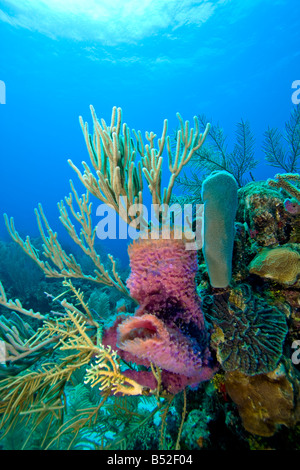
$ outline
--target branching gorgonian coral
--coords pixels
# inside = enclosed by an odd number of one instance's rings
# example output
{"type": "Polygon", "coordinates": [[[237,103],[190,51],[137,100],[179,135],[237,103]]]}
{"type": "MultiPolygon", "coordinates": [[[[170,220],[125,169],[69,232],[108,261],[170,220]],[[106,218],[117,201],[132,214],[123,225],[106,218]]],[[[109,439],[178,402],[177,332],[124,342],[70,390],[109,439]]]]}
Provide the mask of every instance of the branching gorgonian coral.
{"type": "MultiPolygon", "coordinates": [[[[198,203],[200,199],[201,184],[205,176],[213,171],[226,171],[234,176],[240,188],[246,183],[249,175],[252,179],[251,170],[255,168],[258,162],[254,159],[254,150],[255,140],[248,121],[241,120],[237,125],[236,130],[236,141],[232,150],[228,152],[227,139],[222,128],[218,125],[211,125],[207,137],[205,144],[193,154],[190,163],[192,178],[182,177],[177,179],[176,185],[182,189],[192,197],[198,203]]],[[[206,128],[208,120],[204,114],[198,117],[201,128],[206,128]]],[[[176,135],[174,140],[178,141],[176,135]]]]}
{"type": "Polygon", "coordinates": [[[283,135],[277,128],[269,128],[265,133],[265,138],[263,146],[263,150],[265,154],[266,159],[270,165],[281,169],[288,173],[292,173],[299,172],[300,168],[300,104],[292,110],[289,120],[285,124],[285,131],[283,135]]]}

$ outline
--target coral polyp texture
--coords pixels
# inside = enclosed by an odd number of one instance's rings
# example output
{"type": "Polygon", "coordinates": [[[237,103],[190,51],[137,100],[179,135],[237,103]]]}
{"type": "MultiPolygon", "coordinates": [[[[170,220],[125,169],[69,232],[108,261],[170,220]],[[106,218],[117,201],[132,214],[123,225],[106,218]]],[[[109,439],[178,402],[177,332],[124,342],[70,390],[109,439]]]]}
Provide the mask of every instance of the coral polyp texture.
{"type": "MultiPolygon", "coordinates": [[[[184,240],[174,239],[144,240],[135,241],[129,248],[131,273],[127,283],[131,296],[140,303],[134,315],[116,324],[112,329],[117,328],[116,344],[120,351],[120,355],[128,359],[128,354],[132,356],[132,360],[146,365],[150,362],[165,371],[179,375],[177,382],[182,380],[182,386],[188,384],[195,385],[201,381],[211,378],[215,370],[215,365],[208,348],[209,340],[195,287],[195,275],[197,271],[197,252],[186,250],[184,240]]],[[[169,378],[175,379],[172,375],[164,374],[163,386],[170,392],[169,378]]]]}
{"type": "Polygon", "coordinates": [[[289,222],[290,217],[284,206],[284,197],[279,191],[272,188],[264,182],[251,182],[239,190],[239,205],[236,219],[248,225],[251,238],[260,246],[270,246],[276,244],[282,244],[288,241],[287,227],[289,222]]]}
{"type": "Polygon", "coordinates": [[[283,247],[265,248],[253,259],[249,266],[249,271],[259,276],[274,280],[275,281],[284,285],[292,285],[296,283],[297,279],[300,275],[300,250],[295,243],[295,245],[288,245],[283,247]]]}

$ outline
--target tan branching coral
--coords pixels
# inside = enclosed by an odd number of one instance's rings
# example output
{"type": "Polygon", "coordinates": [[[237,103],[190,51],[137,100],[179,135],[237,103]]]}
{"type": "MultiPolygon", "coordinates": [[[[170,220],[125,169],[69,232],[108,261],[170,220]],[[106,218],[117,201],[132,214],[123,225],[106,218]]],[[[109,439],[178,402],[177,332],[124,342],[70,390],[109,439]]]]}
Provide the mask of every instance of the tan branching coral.
{"type": "Polygon", "coordinates": [[[300,182],[300,175],[298,174],[291,173],[287,173],[285,174],[278,174],[275,176],[275,180],[270,179],[269,178],[268,183],[271,187],[280,188],[284,189],[288,194],[294,198],[299,202],[300,202],[300,189],[290,182],[300,182]]]}
{"type": "MultiPolygon", "coordinates": [[[[48,351],[50,351],[58,340],[58,337],[46,338],[44,337],[44,333],[39,331],[35,332],[31,326],[26,322],[16,313],[12,312],[8,318],[4,315],[0,315],[0,336],[6,365],[0,363],[0,379],[4,378],[10,375],[14,375],[27,368],[35,362],[36,362],[41,355],[46,355],[48,351]]],[[[24,309],[22,313],[26,314],[24,309]]]]}
{"type": "Polygon", "coordinates": [[[209,130],[208,124],[203,134],[200,133],[198,120],[195,116],[195,129],[190,129],[188,120],[184,123],[181,116],[177,114],[180,125],[177,135],[177,143],[175,155],[172,154],[170,139],[167,135],[167,120],[165,120],[162,135],[155,148],[156,135],[152,132],[145,134],[148,144],[144,144],[140,131],[133,131],[135,142],[126,123],[122,124],[122,113],[120,108],[113,107],[110,127],[102,119],[100,124],[94,110],[91,106],[94,129],[93,138],[89,133],[87,124],[80,120],[93,170],[83,161],[84,173],[82,174],[75,164],[69,159],[70,164],[87,190],[80,198],[70,180],[71,190],[69,196],[58,204],[60,220],[71,238],[93,262],[95,266],[94,275],[84,273],[73,254],[67,254],[58,240],[57,233],[53,232],[40,203],[35,211],[38,226],[43,242],[43,254],[47,261],[43,260],[28,235],[24,241],[15,229],[14,219],[4,215],[6,226],[11,237],[42,270],[48,278],[76,278],[115,287],[123,293],[129,295],[125,285],[117,272],[114,258],[108,254],[112,266],[110,274],[105,268],[95,248],[96,231],[92,223],[92,204],[89,199],[90,193],[104,203],[115,209],[118,214],[128,223],[135,223],[137,228],[147,228],[148,224],[141,213],[137,220],[127,209],[129,205],[143,203],[143,174],[147,182],[152,198],[153,204],[160,206],[157,210],[164,214],[170,199],[175,180],[183,168],[202,145],[209,130]],[[168,186],[162,190],[162,173],[163,153],[166,147],[168,158],[170,174],[168,186]],[[81,229],[78,233],[71,219],[66,206],[81,229]],[[138,152],[142,158],[139,162],[135,162],[138,152]],[[74,205],[75,201],[78,209],[74,205]]]}
{"type": "MultiPolygon", "coordinates": [[[[135,142],[131,135],[130,130],[126,123],[122,124],[122,108],[113,108],[110,125],[108,126],[104,120],[98,121],[93,107],[91,107],[94,129],[93,138],[89,133],[88,125],[80,117],[80,122],[84,135],[90,158],[96,177],[87,164],[83,161],[84,173],[69,159],[69,163],[76,172],[84,186],[101,201],[112,206],[127,223],[133,222],[134,218],[124,210],[122,198],[126,197],[129,204],[143,204],[143,182],[142,175],[145,176],[152,198],[153,204],[169,204],[175,180],[183,168],[191,159],[195,151],[199,150],[203,143],[209,130],[208,124],[203,134],[200,133],[198,119],[194,116],[195,128],[190,129],[188,120],[184,123],[179,113],[176,113],[181,127],[177,132],[177,143],[175,155],[172,154],[170,139],[167,135],[168,120],[164,121],[162,135],[155,146],[156,134],[146,132],[146,139],[148,143],[144,144],[141,132],[133,131],[135,142]],[[167,188],[162,188],[162,176],[163,153],[166,147],[170,174],[169,182],[167,188]],[[140,162],[136,163],[136,157],[139,152],[141,158],[140,162]]],[[[147,226],[145,220],[143,226],[147,226]]]]}
{"type": "Polygon", "coordinates": [[[51,261],[51,265],[48,261],[43,261],[31,241],[28,235],[25,241],[21,238],[14,226],[14,219],[4,214],[5,222],[8,232],[12,238],[23,250],[43,271],[47,278],[74,278],[81,279],[115,287],[128,296],[128,291],[125,286],[120,277],[116,271],[114,258],[110,255],[108,256],[112,264],[112,274],[107,271],[102,263],[99,255],[96,251],[94,246],[96,229],[92,229],[91,212],[91,205],[89,202],[89,192],[80,199],[71,181],[71,188],[73,193],[66,197],[66,201],[71,210],[72,214],[81,225],[80,235],[78,235],[70,219],[62,200],[58,205],[60,212],[60,219],[67,230],[71,238],[78,244],[85,254],[91,258],[95,266],[94,276],[84,273],[80,265],[76,260],[73,254],[68,255],[62,247],[57,237],[57,233],[53,232],[45,215],[41,204],[38,205],[38,209],[35,210],[38,226],[43,242],[43,255],[51,261]],[[73,206],[73,196],[78,204],[79,212],[76,212],[73,206]]]}
{"type": "Polygon", "coordinates": [[[41,320],[45,319],[45,316],[43,315],[39,312],[35,312],[31,309],[27,309],[23,307],[19,299],[14,300],[10,299],[8,299],[1,281],[0,282],[0,305],[1,305],[11,310],[13,310],[36,319],[41,320]]]}

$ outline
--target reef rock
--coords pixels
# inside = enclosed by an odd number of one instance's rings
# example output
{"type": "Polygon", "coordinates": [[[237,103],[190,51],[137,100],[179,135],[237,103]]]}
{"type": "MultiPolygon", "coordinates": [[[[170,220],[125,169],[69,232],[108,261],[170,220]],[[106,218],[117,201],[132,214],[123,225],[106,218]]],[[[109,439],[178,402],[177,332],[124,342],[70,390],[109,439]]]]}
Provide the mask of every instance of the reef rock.
{"type": "Polygon", "coordinates": [[[267,374],[260,374],[251,377],[239,371],[230,372],[226,372],[225,379],[226,391],[231,398],[236,404],[245,429],[249,432],[257,435],[266,437],[271,436],[277,431],[280,425],[284,425],[288,427],[294,427],[300,419],[300,406],[299,383],[296,378],[292,369],[288,371],[281,363],[277,369],[267,374]]]}
{"type": "Polygon", "coordinates": [[[239,201],[239,205],[237,215],[237,221],[242,223],[247,222],[252,239],[260,246],[271,246],[279,243],[282,244],[289,242],[289,234],[287,228],[289,226],[291,216],[286,210],[284,204],[284,198],[278,189],[270,188],[266,182],[251,182],[238,191],[239,201]]]}

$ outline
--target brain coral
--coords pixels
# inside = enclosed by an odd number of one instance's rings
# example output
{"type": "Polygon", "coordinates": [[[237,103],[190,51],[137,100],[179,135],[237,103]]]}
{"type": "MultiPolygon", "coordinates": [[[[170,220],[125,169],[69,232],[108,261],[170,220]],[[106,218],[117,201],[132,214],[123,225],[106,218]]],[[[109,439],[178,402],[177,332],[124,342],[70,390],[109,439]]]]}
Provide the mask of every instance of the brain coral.
{"type": "Polygon", "coordinates": [[[283,343],[288,330],[284,313],[260,298],[252,294],[249,285],[240,286],[242,297],[242,305],[238,307],[229,299],[229,292],[203,296],[202,308],[208,320],[213,324],[215,331],[212,337],[215,344],[218,359],[225,371],[231,371],[238,370],[248,375],[252,375],[270,372],[276,368],[282,354],[283,343]]]}
{"type": "Polygon", "coordinates": [[[262,277],[271,279],[283,285],[291,285],[295,283],[300,273],[300,254],[297,248],[293,249],[293,245],[281,246],[273,248],[265,248],[250,262],[249,269],[250,273],[258,275],[262,277]]]}

